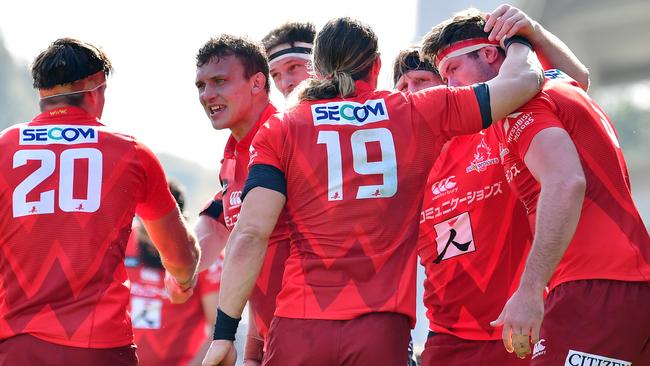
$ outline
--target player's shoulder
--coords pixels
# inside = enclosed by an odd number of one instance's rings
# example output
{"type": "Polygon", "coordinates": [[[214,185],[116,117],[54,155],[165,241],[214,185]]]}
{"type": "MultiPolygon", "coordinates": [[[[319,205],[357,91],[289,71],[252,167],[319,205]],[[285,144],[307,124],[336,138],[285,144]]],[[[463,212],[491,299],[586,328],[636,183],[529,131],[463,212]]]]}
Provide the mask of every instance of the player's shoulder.
{"type": "Polygon", "coordinates": [[[472,86],[458,87],[449,87],[445,85],[439,85],[433,87],[427,88],[413,93],[409,92],[403,93],[409,102],[417,104],[438,105],[444,105],[434,102],[438,99],[442,104],[444,99],[465,93],[472,89],[472,86]]]}
{"type": "Polygon", "coordinates": [[[560,109],[563,106],[570,105],[576,107],[584,103],[584,101],[590,99],[588,95],[580,86],[577,82],[560,70],[545,70],[546,80],[544,86],[540,94],[544,96],[560,109]],[[548,75],[551,75],[550,79],[548,75]]]}
{"type": "Polygon", "coordinates": [[[105,125],[101,125],[97,126],[98,133],[99,132],[107,138],[118,140],[127,143],[134,144],[138,144],[140,143],[135,137],[128,133],[114,129],[105,125]]]}
{"type": "Polygon", "coordinates": [[[6,128],[0,131],[0,139],[7,138],[14,135],[19,133],[21,129],[28,125],[27,121],[24,123],[20,123],[9,126],[6,128]]]}
{"type": "Polygon", "coordinates": [[[580,93],[582,90],[579,83],[568,75],[562,71],[557,69],[553,69],[544,71],[545,83],[542,89],[542,92],[551,93],[555,92],[572,94],[575,93],[580,93]]]}
{"type": "Polygon", "coordinates": [[[544,71],[544,77],[547,81],[551,81],[560,82],[577,86],[579,86],[577,81],[564,72],[558,69],[549,69],[544,71]]]}

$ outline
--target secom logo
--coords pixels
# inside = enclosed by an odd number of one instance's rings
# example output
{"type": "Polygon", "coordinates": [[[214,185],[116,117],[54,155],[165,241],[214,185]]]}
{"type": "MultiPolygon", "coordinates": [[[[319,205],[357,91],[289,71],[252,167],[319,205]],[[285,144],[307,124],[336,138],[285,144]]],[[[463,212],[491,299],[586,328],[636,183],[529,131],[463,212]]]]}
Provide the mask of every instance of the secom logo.
{"type": "Polygon", "coordinates": [[[386,105],[383,99],[377,99],[375,100],[369,100],[362,104],[348,101],[342,102],[333,102],[322,104],[315,104],[311,106],[314,125],[351,125],[360,126],[389,119],[386,105]]]}
{"type": "Polygon", "coordinates": [[[68,145],[86,143],[97,143],[98,139],[98,132],[95,127],[89,126],[67,125],[52,125],[40,127],[20,127],[20,145],[37,145],[60,144],[64,144],[68,145]]]}

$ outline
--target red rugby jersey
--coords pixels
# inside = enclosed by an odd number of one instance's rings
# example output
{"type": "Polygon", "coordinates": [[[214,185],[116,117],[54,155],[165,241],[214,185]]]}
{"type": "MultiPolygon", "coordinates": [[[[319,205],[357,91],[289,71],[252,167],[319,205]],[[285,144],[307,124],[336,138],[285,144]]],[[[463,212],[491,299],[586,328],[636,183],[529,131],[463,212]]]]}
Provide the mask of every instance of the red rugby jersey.
{"type": "Polygon", "coordinates": [[[176,204],[169,190],[162,167],[152,152],[131,137],[113,132],[79,108],[67,107],[44,112],[28,123],[13,126],[0,134],[0,215],[0,269],[2,288],[0,292],[0,340],[22,333],[28,333],[49,342],[70,346],[92,348],[107,348],[127,345],[133,342],[131,322],[127,312],[129,292],[124,264],[124,255],[134,213],[150,221],[170,213],[176,204]]]}
{"type": "Polygon", "coordinates": [[[208,269],[200,273],[192,297],[186,302],[182,304],[173,304],[169,302],[164,283],[165,270],[144,266],[136,261],[136,266],[127,266],[127,270],[131,284],[131,295],[130,310],[140,366],[177,365],[186,365],[194,358],[201,347],[211,335],[206,333],[206,327],[205,314],[201,300],[203,296],[218,293],[223,262],[223,256],[208,269]]]}
{"type": "MultiPolygon", "coordinates": [[[[278,112],[270,103],[253,127],[239,142],[231,135],[225,147],[219,178],[222,186],[222,191],[216,194],[214,200],[221,200],[223,215],[210,214],[216,219],[223,220],[228,230],[232,230],[236,224],[241,207],[241,194],[248,175],[249,152],[251,143],[259,128],[271,115],[278,112]]],[[[250,299],[250,304],[260,336],[266,337],[275,309],[276,303],[275,299],[281,287],[284,270],[284,263],[289,254],[289,231],[285,218],[280,218],[270,238],[263,266],[250,299]]]]}
{"type": "Polygon", "coordinates": [[[350,319],[366,313],[380,311],[403,313],[415,321],[416,247],[421,199],[427,175],[442,145],[453,134],[478,132],[482,122],[476,95],[471,87],[453,89],[435,88],[412,94],[373,90],[367,83],[356,81],[357,95],[347,100],[335,99],[302,103],[282,116],[272,118],[260,130],[254,140],[250,165],[263,164],[272,165],[283,172],[287,180],[287,210],[291,229],[291,254],[286,264],[283,288],[278,296],[276,316],[315,319],[350,319]]]}
{"type": "Polygon", "coordinates": [[[436,161],[427,181],[420,218],[418,253],[426,272],[424,298],[430,330],[472,340],[501,340],[501,329],[492,327],[489,323],[496,319],[511,294],[516,290],[525,259],[532,237],[524,208],[507,184],[499,157],[499,144],[493,126],[477,134],[454,137],[445,147],[436,161]]]}
{"type": "Polygon", "coordinates": [[[628,173],[625,162],[613,125],[599,106],[566,75],[556,70],[546,71],[547,81],[541,93],[513,114],[498,123],[497,134],[506,147],[501,153],[507,179],[528,210],[531,225],[534,225],[537,201],[541,187],[526,167],[523,160],[534,137],[542,130],[553,127],[562,128],[569,134],[579,154],[586,179],[586,191],[581,214],[575,234],[549,283],[551,289],[563,282],[586,279],[606,279],[628,281],[650,281],[650,238],[631,196],[628,173]]]}

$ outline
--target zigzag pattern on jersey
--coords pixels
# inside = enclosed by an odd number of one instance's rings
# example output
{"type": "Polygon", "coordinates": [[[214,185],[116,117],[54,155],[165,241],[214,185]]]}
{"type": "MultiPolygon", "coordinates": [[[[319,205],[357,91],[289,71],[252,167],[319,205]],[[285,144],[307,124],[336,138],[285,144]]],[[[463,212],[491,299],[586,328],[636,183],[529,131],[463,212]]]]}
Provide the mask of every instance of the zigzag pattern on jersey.
{"type": "Polygon", "coordinates": [[[276,304],[276,298],[281,289],[283,279],[284,267],[285,262],[289,255],[290,249],[290,244],[288,240],[271,243],[267,250],[262,271],[267,271],[266,275],[261,273],[257,281],[249,300],[255,317],[258,332],[261,336],[266,337],[275,312],[276,304]]]}
{"type": "MultiPolygon", "coordinates": [[[[611,220],[611,223],[615,224],[623,234],[624,232],[634,248],[641,256],[645,263],[635,263],[635,267],[639,268],[639,273],[643,273],[640,268],[650,266],[650,238],[643,222],[631,199],[621,199],[622,192],[614,188],[613,183],[609,182],[603,182],[600,177],[612,178],[607,175],[597,175],[592,168],[599,167],[599,164],[595,164],[593,157],[589,156],[586,151],[579,150],[579,154],[583,162],[588,162],[582,164],[587,183],[587,189],[585,193],[585,200],[597,205],[611,220]]],[[[645,275],[646,281],[650,281],[645,275]]]]}
{"type": "MultiPolygon", "coordinates": [[[[124,174],[132,174],[134,164],[139,164],[136,148],[131,139],[110,139],[105,134],[101,149],[119,152],[121,159],[105,156],[102,189],[102,205],[96,213],[63,213],[57,208],[54,214],[37,215],[31,216],[20,225],[16,225],[16,220],[7,220],[2,225],[2,256],[0,260],[0,268],[6,293],[1,298],[2,317],[13,332],[18,333],[24,330],[34,316],[52,311],[69,339],[94,310],[108,286],[116,282],[115,276],[125,274],[120,268],[123,264],[125,247],[131,230],[130,225],[134,213],[136,196],[126,201],[125,191],[135,192],[132,179],[126,182],[122,179],[124,174]],[[58,227],[52,227],[51,222],[52,215],[57,215],[58,227]]],[[[11,200],[3,195],[0,205],[0,212],[11,217],[11,200]]],[[[0,184],[11,187],[16,184],[9,184],[10,177],[0,177],[0,184]]]]}
{"type": "Polygon", "coordinates": [[[171,328],[163,326],[164,329],[150,331],[142,329],[138,330],[141,334],[137,337],[138,355],[143,365],[178,365],[181,361],[180,357],[189,347],[192,341],[199,344],[196,340],[205,341],[205,332],[203,328],[195,328],[189,325],[171,328]],[[166,332],[167,336],[162,336],[157,332],[166,332]],[[167,342],[162,342],[163,338],[167,342]],[[187,332],[194,330],[196,332],[187,332]]]}
{"type": "MultiPolygon", "coordinates": [[[[457,327],[463,313],[472,317],[477,325],[487,334],[491,336],[501,332],[495,333],[495,328],[488,323],[497,318],[509,296],[513,292],[518,283],[518,278],[513,278],[516,273],[521,273],[524,263],[523,257],[527,252],[530,241],[529,230],[511,230],[511,226],[507,227],[502,226],[497,237],[491,238],[492,246],[476,242],[477,251],[468,255],[476,256],[487,250],[491,256],[498,253],[498,257],[493,257],[490,268],[486,268],[487,263],[479,262],[472,265],[463,264],[464,257],[445,261],[435,266],[453,266],[453,270],[446,269],[440,273],[427,274],[427,278],[432,277],[435,282],[445,284],[436,286],[437,291],[433,291],[433,283],[426,278],[425,282],[426,293],[425,304],[429,307],[428,314],[438,326],[454,331],[457,327]],[[462,306],[449,306],[449,304],[458,304],[458,293],[466,294],[472,293],[471,301],[463,301],[462,306]],[[486,318],[486,313],[490,313],[494,315],[485,323],[477,320],[486,318]],[[503,298],[503,303],[494,303],[495,298],[503,298]],[[500,275],[496,272],[511,274],[511,276],[500,275]],[[502,246],[495,246],[498,242],[502,246]]],[[[528,226],[523,207],[519,207],[520,215],[512,216],[523,218],[520,222],[513,221],[511,225],[521,225],[528,226]]],[[[490,219],[493,215],[493,211],[483,210],[483,214],[488,219],[476,218],[480,228],[480,223],[488,224],[490,219]]],[[[504,212],[511,212],[517,202],[514,198],[508,201],[509,207],[502,207],[504,212]]],[[[433,260],[438,252],[434,250],[429,254],[430,258],[422,258],[422,261],[433,260]]],[[[435,239],[431,239],[431,245],[435,245],[435,239]]]]}
{"type": "MultiPolygon", "coordinates": [[[[423,192],[426,177],[432,165],[434,156],[438,154],[442,145],[442,136],[435,136],[427,124],[419,124],[419,128],[409,131],[429,144],[410,143],[396,144],[396,154],[402,158],[401,162],[408,163],[398,167],[398,193],[389,199],[362,199],[364,205],[373,204],[377,208],[370,210],[375,217],[367,228],[356,222],[342,222],[341,218],[335,216],[342,211],[335,207],[328,211],[327,194],[315,194],[301,198],[310,200],[299,204],[315,206],[310,215],[296,216],[294,202],[288,201],[287,206],[292,234],[292,243],[299,246],[304,257],[297,259],[290,256],[290,260],[300,260],[307,286],[314,288],[318,286],[318,291],[306,291],[307,296],[313,294],[323,312],[328,310],[344,293],[361,299],[370,311],[390,311],[399,306],[400,296],[411,292],[411,288],[404,288],[406,283],[415,283],[415,249],[417,238],[417,229],[421,198],[416,192],[423,192]],[[312,222],[317,219],[337,224],[350,230],[342,242],[330,244],[319,238],[310,239],[301,232],[304,222],[312,222]],[[380,218],[377,213],[389,214],[397,208],[401,211],[402,217],[385,216],[380,218]],[[381,219],[409,223],[405,225],[386,225],[381,219]],[[395,238],[399,238],[400,243],[394,243],[395,238]],[[413,277],[411,282],[405,277],[413,277]]],[[[287,171],[296,173],[296,177],[287,176],[288,187],[306,187],[305,191],[322,192],[327,183],[318,179],[315,172],[327,170],[326,161],[316,161],[298,149],[294,149],[293,154],[282,159],[302,169],[287,171]]],[[[381,183],[381,175],[360,175],[353,172],[351,161],[343,160],[343,176],[356,174],[354,180],[345,181],[343,189],[344,200],[354,200],[357,187],[381,183]]],[[[345,132],[341,130],[341,141],[350,141],[347,135],[356,129],[350,128],[345,132]]],[[[342,143],[341,148],[349,150],[348,143],[342,143]]],[[[415,286],[412,286],[413,300],[415,296],[415,286]]],[[[355,307],[362,305],[353,300],[355,307]]],[[[348,205],[349,211],[354,209],[353,205],[348,205]]],[[[376,127],[385,127],[379,122],[376,127]]],[[[332,230],[341,230],[333,225],[332,230]]],[[[409,142],[415,142],[415,138],[411,138],[409,142]]],[[[351,156],[348,151],[344,156],[351,156]]]]}

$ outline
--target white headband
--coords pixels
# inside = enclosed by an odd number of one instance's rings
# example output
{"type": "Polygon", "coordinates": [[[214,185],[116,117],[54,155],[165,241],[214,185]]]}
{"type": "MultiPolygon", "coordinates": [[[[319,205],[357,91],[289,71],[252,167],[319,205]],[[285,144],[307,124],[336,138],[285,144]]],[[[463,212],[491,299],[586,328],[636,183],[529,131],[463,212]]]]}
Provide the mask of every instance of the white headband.
{"type": "Polygon", "coordinates": [[[301,42],[294,42],[293,45],[286,43],[278,46],[274,48],[268,52],[269,65],[272,65],[283,59],[290,57],[294,57],[306,60],[311,60],[311,53],[313,48],[313,44],[309,43],[301,42]]]}

